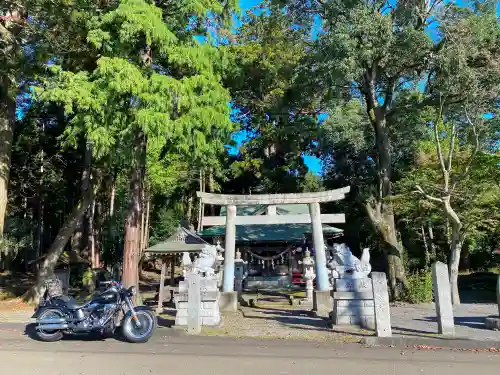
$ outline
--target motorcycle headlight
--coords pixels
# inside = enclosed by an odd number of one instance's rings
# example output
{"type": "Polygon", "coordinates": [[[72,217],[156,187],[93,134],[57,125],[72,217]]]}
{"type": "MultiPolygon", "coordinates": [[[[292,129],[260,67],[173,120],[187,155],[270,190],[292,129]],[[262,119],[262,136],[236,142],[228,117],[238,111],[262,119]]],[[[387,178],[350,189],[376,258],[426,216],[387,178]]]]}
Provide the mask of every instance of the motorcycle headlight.
{"type": "Polygon", "coordinates": [[[128,291],[130,295],[134,296],[135,294],[136,296],[136,288],[135,286],[131,286],[128,291]]]}

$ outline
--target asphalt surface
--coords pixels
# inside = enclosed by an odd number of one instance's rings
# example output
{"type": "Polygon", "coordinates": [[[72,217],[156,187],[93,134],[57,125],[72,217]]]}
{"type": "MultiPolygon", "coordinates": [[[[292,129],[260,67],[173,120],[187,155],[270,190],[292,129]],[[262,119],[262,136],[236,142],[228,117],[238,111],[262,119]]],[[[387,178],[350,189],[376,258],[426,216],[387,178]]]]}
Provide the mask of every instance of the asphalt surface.
{"type": "Polygon", "coordinates": [[[35,341],[26,334],[21,325],[1,325],[0,330],[0,374],[25,375],[31,374],[50,375],[104,374],[113,375],[173,374],[178,375],[252,375],[285,374],[289,375],[324,374],[332,375],[337,374],[355,375],[360,374],[393,375],[436,374],[443,375],[478,374],[483,375],[498,374],[500,366],[500,353],[421,349],[367,348],[357,344],[328,344],[308,342],[268,340],[240,340],[212,337],[183,336],[170,329],[160,328],[151,341],[145,344],[130,344],[113,338],[104,340],[97,338],[73,338],[54,343],[44,343],[35,341]]]}

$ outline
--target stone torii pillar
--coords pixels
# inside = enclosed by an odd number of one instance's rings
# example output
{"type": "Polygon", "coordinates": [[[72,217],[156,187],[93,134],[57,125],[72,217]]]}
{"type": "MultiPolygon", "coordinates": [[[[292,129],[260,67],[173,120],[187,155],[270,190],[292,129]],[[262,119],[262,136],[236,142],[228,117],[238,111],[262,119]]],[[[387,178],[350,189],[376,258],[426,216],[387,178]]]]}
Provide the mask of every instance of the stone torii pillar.
{"type": "Polygon", "coordinates": [[[223,292],[234,292],[234,281],[235,259],[236,225],[235,221],[236,215],[236,206],[232,205],[228,205],[226,208],[226,219],[225,242],[224,264],[223,283],[223,292]]]}
{"type": "Polygon", "coordinates": [[[330,287],[326,263],[327,263],[323,234],[323,228],[321,218],[320,207],[319,203],[309,203],[309,209],[311,218],[314,250],[315,258],[317,291],[329,291],[330,287]]]}

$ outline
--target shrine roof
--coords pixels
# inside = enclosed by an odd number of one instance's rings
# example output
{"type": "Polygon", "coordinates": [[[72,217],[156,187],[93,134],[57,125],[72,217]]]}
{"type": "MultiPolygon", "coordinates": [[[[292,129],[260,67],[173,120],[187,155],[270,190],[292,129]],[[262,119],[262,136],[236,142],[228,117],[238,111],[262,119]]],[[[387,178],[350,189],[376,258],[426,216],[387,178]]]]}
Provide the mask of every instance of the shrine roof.
{"type": "MultiPolygon", "coordinates": [[[[277,242],[293,242],[302,241],[306,235],[311,234],[311,224],[272,224],[270,225],[236,225],[236,242],[243,242],[266,241],[277,242]]],[[[225,237],[225,226],[214,226],[197,233],[202,237],[225,237]]],[[[337,235],[343,233],[343,230],[338,228],[327,225],[323,225],[323,233],[327,235],[337,235]]]]}
{"type": "Polygon", "coordinates": [[[145,252],[152,253],[171,253],[188,252],[192,251],[194,252],[201,251],[208,243],[192,231],[183,227],[179,226],[175,232],[168,239],[150,247],[144,250],[145,252]]]}

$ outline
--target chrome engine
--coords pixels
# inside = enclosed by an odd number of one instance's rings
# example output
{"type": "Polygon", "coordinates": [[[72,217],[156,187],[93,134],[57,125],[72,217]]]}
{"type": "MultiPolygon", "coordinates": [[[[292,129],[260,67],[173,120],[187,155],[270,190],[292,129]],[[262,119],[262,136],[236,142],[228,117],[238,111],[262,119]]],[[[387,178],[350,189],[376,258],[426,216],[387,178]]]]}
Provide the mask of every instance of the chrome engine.
{"type": "Polygon", "coordinates": [[[96,303],[90,305],[86,308],[75,311],[75,317],[77,321],[78,319],[77,327],[83,329],[90,329],[94,328],[103,327],[110,319],[113,315],[117,308],[116,304],[106,304],[104,305],[96,303]]]}

